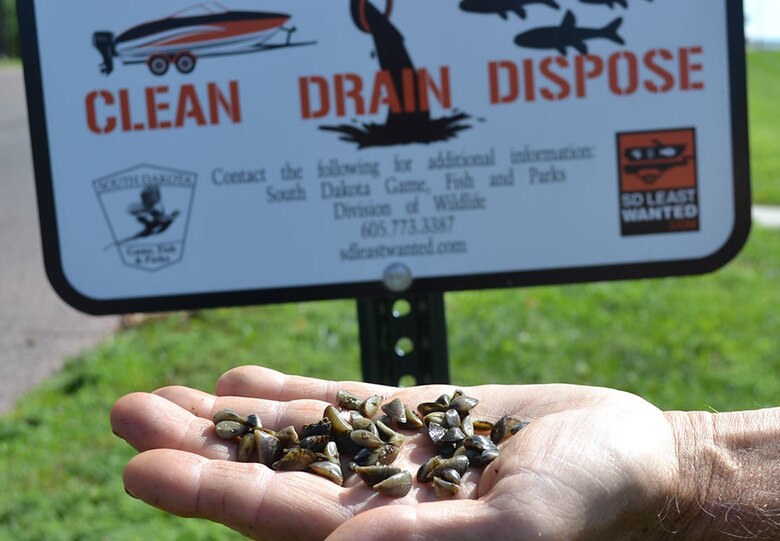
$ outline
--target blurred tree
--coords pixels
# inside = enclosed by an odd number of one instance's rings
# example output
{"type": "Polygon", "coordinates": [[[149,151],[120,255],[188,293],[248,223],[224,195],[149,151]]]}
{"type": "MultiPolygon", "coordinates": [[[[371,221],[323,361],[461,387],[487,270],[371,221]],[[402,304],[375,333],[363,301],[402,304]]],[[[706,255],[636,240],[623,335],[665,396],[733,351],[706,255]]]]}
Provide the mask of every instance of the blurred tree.
{"type": "Polygon", "coordinates": [[[5,26],[7,17],[5,13],[5,6],[3,0],[0,4],[0,58],[7,56],[6,33],[5,26]]]}
{"type": "Polygon", "coordinates": [[[0,56],[4,56],[19,57],[21,51],[20,47],[15,4],[14,0],[0,0],[0,56]]]}

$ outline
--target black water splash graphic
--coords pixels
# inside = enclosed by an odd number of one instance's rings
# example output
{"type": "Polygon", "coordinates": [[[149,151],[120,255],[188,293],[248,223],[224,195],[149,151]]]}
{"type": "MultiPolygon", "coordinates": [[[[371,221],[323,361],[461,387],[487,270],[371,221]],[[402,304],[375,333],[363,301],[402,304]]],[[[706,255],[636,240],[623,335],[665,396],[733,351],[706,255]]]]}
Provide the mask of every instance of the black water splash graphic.
{"type": "MultiPolygon", "coordinates": [[[[377,146],[391,146],[418,143],[428,144],[448,140],[456,136],[458,132],[471,128],[464,121],[470,118],[468,114],[456,111],[451,115],[432,120],[429,111],[396,112],[390,110],[384,124],[369,123],[342,124],[334,126],[320,126],[321,130],[342,133],[340,140],[357,144],[359,149],[377,146]]],[[[351,0],[351,15],[356,26],[362,31],[372,35],[380,68],[389,73],[401,102],[421,103],[419,94],[420,88],[417,72],[404,43],[404,37],[390,21],[388,14],[383,14],[366,0],[351,0]],[[413,73],[413,85],[404,85],[403,73],[413,73]],[[405,96],[406,91],[415,92],[413,97],[405,96]]]]}

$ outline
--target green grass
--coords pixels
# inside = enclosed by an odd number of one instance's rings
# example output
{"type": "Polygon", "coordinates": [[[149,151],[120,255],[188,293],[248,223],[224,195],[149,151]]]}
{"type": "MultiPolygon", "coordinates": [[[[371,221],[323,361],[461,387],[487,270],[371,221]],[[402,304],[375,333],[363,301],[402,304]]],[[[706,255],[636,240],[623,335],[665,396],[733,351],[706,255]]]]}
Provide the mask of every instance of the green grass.
{"type": "MultiPolygon", "coordinates": [[[[219,525],[168,516],[128,497],[122,489],[121,471],[134,451],[111,434],[107,416],[113,402],[125,393],[179,383],[210,391],[218,375],[233,366],[255,363],[292,373],[339,379],[360,379],[358,341],[354,302],[342,301],[249,308],[204,310],[191,317],[177,313],[123,332],[101,346],[71,360],[61,373],[24,398],[14,412],[0,419],[0,486],[11,488],[0,492],[0,539],[19,541],[120,540],[157,539],[184,540],[239,539],[219,525]]],[[[698,277],[448,294],[446,298],[453,382],[461,386],[487,382],[528,383],[557,381],[611,386],[636,392],[663,408],[732,410],[777,405],[780,395],[780,232],[756,229],[743,253],[722,271],[698,277]]]]}
{"type": "Polygon", "coordinates": [[[757,203],[768,204],[780,204],[780,102],[777,98],[777,86],[780,82],[780,51],[748,51],[748,86],[753,201],[757,203]]]}

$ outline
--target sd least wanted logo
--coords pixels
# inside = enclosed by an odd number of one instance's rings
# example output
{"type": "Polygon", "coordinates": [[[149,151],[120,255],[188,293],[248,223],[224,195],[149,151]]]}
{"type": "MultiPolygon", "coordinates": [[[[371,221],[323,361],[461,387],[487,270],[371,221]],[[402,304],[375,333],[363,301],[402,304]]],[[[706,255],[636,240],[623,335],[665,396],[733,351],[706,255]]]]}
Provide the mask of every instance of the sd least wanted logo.
{"type": "Polygon", "coordinates": [[[699,227],[699,212],[696,155],[696,140],[694,128],[677,129],[624,133],[617,134],[619,178],[620,182],[620,202],[621,232],[623,236],[686,231],[697,231],[699,227]]]}
{"type": "Polygon", "coordinates": [[[93,186],[105,215],[113,240],[105,249],[117,248],[122,262],[126,265],[149,271],[156,271],[179,262],[182,258],[188,223],[197,177],[195,173],[148,165],[141,165],[94,180],[93,186]]]}

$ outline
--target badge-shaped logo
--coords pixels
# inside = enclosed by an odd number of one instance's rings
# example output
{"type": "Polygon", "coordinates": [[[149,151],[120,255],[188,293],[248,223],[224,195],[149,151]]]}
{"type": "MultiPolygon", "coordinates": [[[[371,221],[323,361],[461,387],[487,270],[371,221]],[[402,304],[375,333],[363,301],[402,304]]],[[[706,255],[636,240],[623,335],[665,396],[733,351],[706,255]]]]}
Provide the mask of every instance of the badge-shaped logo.
{"type": "Polygon", "coordinates": [[[116,248],[124,265],[150,271],[156,271],[182,261],[188,225],[197,179],[196,173],[148,165],[139,165],[95,180],[93,184],[113,239],[104,249],[116,248]]]}

